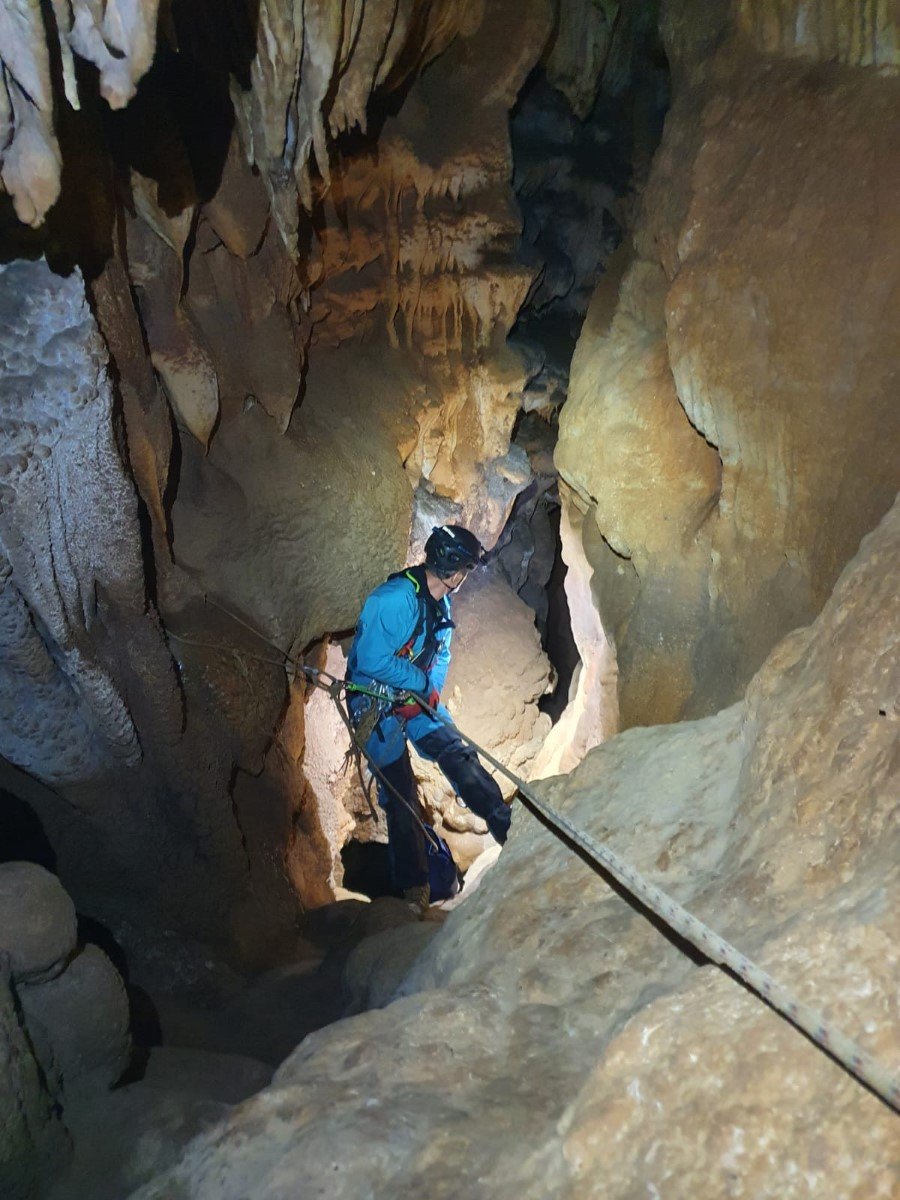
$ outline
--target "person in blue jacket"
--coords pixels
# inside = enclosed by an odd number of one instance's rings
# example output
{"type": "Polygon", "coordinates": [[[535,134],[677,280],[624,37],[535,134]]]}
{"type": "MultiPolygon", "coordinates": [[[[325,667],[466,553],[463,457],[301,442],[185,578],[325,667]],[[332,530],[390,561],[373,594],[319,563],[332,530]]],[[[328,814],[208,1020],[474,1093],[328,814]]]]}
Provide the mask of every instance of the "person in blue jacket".
{"type": "Polygon", "coordinates": [[[479,540],[462,526],[445,525],[434,528],[425,545],[425,562],[390,576],[369,595],[363,607],[348,660],[347,681],[383,693],[380,702],[349,688],[349,707],[355,725],[371,725],[371,705],[378,703],[377,721],[363,748],[377,770],[379,802],[387,815],[391,883],[421,912],[429,903],[428,871],[422,808],[407,746],[409,740],[423,757],[436,762],[463,803],[486,821],[491,834],[501,845],[507,838],[511,815],[497,784],[457,732],[440,698],[449,665],[452,630],[451,596],[485,556],[479,540]],[[440,720],[421,707],[409,693],[421,695],[440,715],[440,720]],[[378,778],[379,773],[407,803],[403,803],[378,778]]]}

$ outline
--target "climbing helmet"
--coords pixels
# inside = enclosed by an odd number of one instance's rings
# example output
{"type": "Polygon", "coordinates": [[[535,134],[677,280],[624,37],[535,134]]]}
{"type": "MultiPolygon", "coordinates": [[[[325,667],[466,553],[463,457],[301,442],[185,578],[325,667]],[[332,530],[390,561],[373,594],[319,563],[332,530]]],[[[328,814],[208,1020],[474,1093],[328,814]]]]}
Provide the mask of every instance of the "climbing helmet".
{"type": "Polygon", "coordinates": [[[470,570],[484,561],[485,551],[477,537],[462,526],[454,525],[435,526],[425,544],[425,563],[427,568],[440,578],[448,578],[460,570],[470,570]]]}

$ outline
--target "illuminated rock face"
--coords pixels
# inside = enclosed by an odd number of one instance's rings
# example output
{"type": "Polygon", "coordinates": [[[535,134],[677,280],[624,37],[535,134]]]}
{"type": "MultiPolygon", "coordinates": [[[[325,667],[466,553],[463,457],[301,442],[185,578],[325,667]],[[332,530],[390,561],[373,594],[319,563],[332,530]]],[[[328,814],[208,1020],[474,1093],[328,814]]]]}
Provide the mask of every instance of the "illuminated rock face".
{"type": "MultiPolygon", "coordinates": [[[[694,6],[671,6],[666,25],[677,87],[628,261],[599,285],[573,362],[570,395],[561,417],[557,466],[589,511],[584,542],[601,619],[616,643],[623,725],[702,715],[736,699],[778,636],[816,614],[861,537],[888,508],[900,482],[898,406],[891,381],[898,369],[900,218],[894,203],[900,150],[896,123],[888,117],[900,101],[900,79],[851,66],[795,61],[794,54],[829,58],[828,44],[784,47],[791,60],[757,55],[745,39],[725,33],[717,52],[701,42],[694,6]]],[[[740,22],[760,31],[762,49],[775,50],[773,26],[761,22],[762,5],[741,5],[740,22]]]]}
{"type": "MultiPolygon", "coordinates": [[[[658,1194],[674,1200],[714,1200],[730,1191],[779,1200],[812,1194],[891,1196],[896,1180],[896,1116],[776,1014],[713,965],[696,965],[519,806],[509,843],[475,895],[458,907],[421,955],[390,1006],[340,1023],[308,1040],[278,1069],[273,1086],[190,1147],[177,1167],[135,1194],[142,1200],[171,1196],[283,1198],[297,1185],[339,1196],[418,1194],[439,1152],[441,1170],[428,1176],[434,1196],[572,1197],[627,1197],[658,1194]]],[[[900,548],[900,505],[864,543],[816,622],[782,640],[752,683],[746,701],[698,722],[629,731],[594,750],[572,774],[544,785],[546,796],[570,821],[602,840],[831,1019],[895,1072],[900,1064],[896,1014],[900,872],[895,815],[899,677],[896,563],[900,548]]]]}
{"type": "MultiPolygon", "coordinates": [[[[66,794],[41,808],[68,883],[100,915],[114,915],[127,880],[129,919],[151,912],[259,956],[292,935],[297,894],[307,906],[331,898],[338,815],[319,808],[323,776],[305,779],[302,754],[328,722],[305,725],[300,684],[288,687],[278,659],[351,630],[366,592],[419,553],[433,523],[462,521],[491,546],[532,473],[525,451],[510,441],[534,369],[506,339],[536,278],[513,255],[521,221],[512,196],[509,112],[546,47],[546,72],[584,113],[599,72],[625,79],[635,9],[582,2],[558,10],[547,0],[261,4],[246,27],[193,20],[188,5],[156,6],[136,0],[115,6],[121,26],[97,31],[99,6],[74,3],[60,45],[98,66],[101,90],[84,89],[79,114],[51,96],[36,8],[0,25],[12,110],[0,112],[3,184],[34,231],[4,224],[4,257],[45,255],[51,268],[14,261],[0,279],[32,300],[29,314],[9,299],[9,324],[2,513],[6,695],[17,697],[0,722],[2,754],[66,794]],[[19,354],[38,384],[23,388],[19,354]],[[66,168],[57,194],[57,139],[66,168]]],[[[838,571],[892,496],[895,263],[893,80],[858,65],[892,66],[889,23],[876,21],[877,38],[833,36],[824,22],[766,21],[764,4],[722,8],[716,27],[688,0],[664,11],[678,91],[635,245],[597,292],[579,349],[557,457],[572,499],[562,526],[582,667],[566,717],[534,765],[544,726],[536,706],[547,672],[530,627],[515,644],[516,669],[503,680],[488,745],[523,739],[530,770],[558,771],[616,726],[614,641],[624,724],[703,713],[734,699],[780,633],[817,612],[838,571]]],[[[490,607],[506,633],[523,614],[512,594],[490,607]]],[[[577,237],[564,242],[571,257],[601,260],[577,237]]],[[[560,280],[544,279],[532,296],[559,299],[560,280]]]]}

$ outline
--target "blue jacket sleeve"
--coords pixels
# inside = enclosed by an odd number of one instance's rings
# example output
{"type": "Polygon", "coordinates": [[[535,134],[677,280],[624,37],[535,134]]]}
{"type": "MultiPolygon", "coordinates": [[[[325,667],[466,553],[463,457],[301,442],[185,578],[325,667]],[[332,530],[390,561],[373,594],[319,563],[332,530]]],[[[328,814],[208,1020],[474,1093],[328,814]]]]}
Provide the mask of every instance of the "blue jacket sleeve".
{"type": "Polygon", "coordinates": [[[414,632],[418,613],[418,603],[409,587],[384,590],[379,589],[369,597],[365,603],[359,620],[355,642],[355,665],[357,671],[373,679],[404,692],[414,691],[421,694],[428,694],[428,678],[424,672],[406,659],[396,657],[397,651],[402,648],[414,632]]]}
{"type": "Polygon", "coordinates": [[[438,634],[438,643],[435,658],[428,674],[430,688],[434,688],[440,693],[443,689],[451,658],[450,645],[452,634],[452,628],[447,628],[438,634]]]}

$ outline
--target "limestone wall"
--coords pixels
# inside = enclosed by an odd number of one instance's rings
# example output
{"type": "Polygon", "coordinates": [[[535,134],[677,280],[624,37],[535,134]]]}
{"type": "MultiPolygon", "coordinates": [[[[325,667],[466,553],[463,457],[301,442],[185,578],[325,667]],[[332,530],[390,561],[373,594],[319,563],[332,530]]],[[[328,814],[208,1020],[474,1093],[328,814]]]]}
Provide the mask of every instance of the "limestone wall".
{"type": "MultiPolygon", "coordinates": [[[[0,753],[61,793],[39,793],[39,814],[80,904],[129,939],[137,928],[176,926],[255,963],[279,955],[294,937],[297,912],[333,897],[332,816],[302,772],[307,741],[303,687],[288,688],[280,657],[352,629],[366,592],[418,552],[433,523],[461,519],[492,545],[531,469],[510,439],[528,367],[504,343],[533,274],[512,261],[520,221],[512,197],[508,113],[552,26],[549,3],[292,4],[268,0],[242,20],[198,22],[185,5],[161,15],[151,3],[120,6],[121,28],[75,4],[73,26],[45,24],[37,10],[0,27],[0,56],[12,84],[0,175],[23,224],[4,223],[2,402],[4,638],[5,709],[0,720],[0,753]],[[58,51],[76,66],[52,95],[47,63],[58,51]],[[98,63],[99,91],[78,65],[79,56],[98,63]],[[27,68],[35,81],[19,95],[27,68]]],[[[533,721],[535,697],[520,697],[533,721]]]]}
{"type": "MultiPolygon", "coordinates": [[[[603,624],[617,647],[623,725],[705,714],[736,699],[778,636],[815,614],[862,536],[889,506],[900,482],[895,385],[900,266],[896,193],[900,160],[895,113],[900,96],[897,76],[833,63],[827,38],[811,63],[782,58],[764,37],[760,52],[726,23],[716,50],[692,5],[670,4],[663,19],[677,87],[620,284],[613,273],[598,288],[573,361],[570,395],[562,413],[556,465],[590,513],[584,545],[594,569],[593,590],[603,624]]],[[[743,5],[739,24],[751,20],[751,6],[743,5]]]]}

